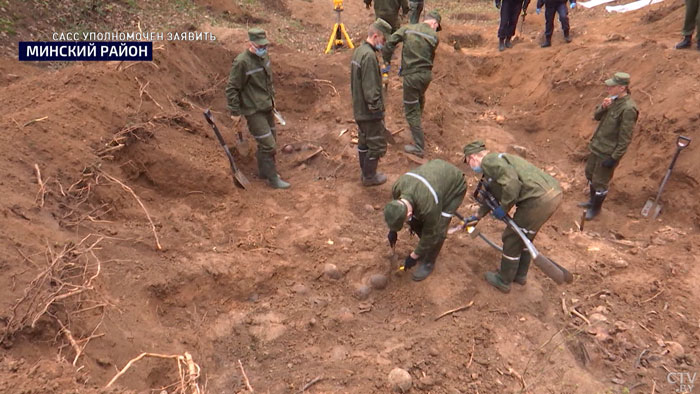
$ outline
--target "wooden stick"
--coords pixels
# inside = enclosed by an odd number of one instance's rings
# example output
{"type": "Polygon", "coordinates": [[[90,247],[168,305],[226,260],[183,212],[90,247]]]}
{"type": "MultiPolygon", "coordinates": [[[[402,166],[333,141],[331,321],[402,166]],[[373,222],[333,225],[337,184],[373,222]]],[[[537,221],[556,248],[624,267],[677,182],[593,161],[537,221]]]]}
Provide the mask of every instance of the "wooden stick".
{"type": "Polygon", "coordinates": [[[151,225],[153,233],[155,238],[156,246],[157,250],[162,250],[162,247],[159,241],[159,238],[157,233],[156,228],[145,206],[141,200],[131,188],[116,178],[108,174],[103,171],[99,171],[110,180],[118,184],[125,190],[132,194],[145,213],[149,222],[151,225]]]}
{"type": "Polygon", "coordinates": [[[566,305],[565,300],[562,296],[561,301],[561,305],[563,312],[565,316],[569,316],[570,314],[570,313],[566,305]]]}
{"type": "Polygon", "coordinates": [[[178,360],[183,356],[175,355],[165,355],[153,353],[143,353],[131,360],[111,379],[105,387],[106,388],[110,387],[116,380],[120,377],[136,362],[140,360],[145,357],[161,358],[166,359],[173,359],[178,360]]]}
{"type": "Polygon", "coordinates": [[[82,352],[80,346],[78,345],[71,332],[58,318],[54,317],[57,322],[61,328],[61,331],[68,340],[73,348],[76,354],[74,359],[72,365],[75,366],[82,352]]]}
{"type": "Polygon", "coordinates": [[[658,293],[651,297],[643,301],[642,302],[642,303],[646,303],[651,301],[656,298],[663,293],[665,289],[663,289],[658,292],[658,293]]]}
{"type": "Polygon", "coordinates": [[[37,194],[36,200],[40,199],[40,203],[39,206],[43,208],[45,201],[45,196],[46,192],[45,188],[45,184],[42,180],[41,173],[38,164],[34,163],[36,164],[34,165],[37,181],[40,187],[39,190],[37,194]]]}
{"type": "Polygon", "coordinates": [[[460,311],[464,310],[470,307],[474,304],[474,300],[471,301],[471,302],[466,305],[450,310],[447,311],[443,313],[434,319],[436,321],[443,317],[454,313],[460,311]]]}
{"type": "Polygon", "coordinates": [[[589,320],[582,314],[575,309],[576,308],[571,308],[571,313],[575,315],[580,318],[590,326],[591,324],[589,320]]]}
{"type": "Polygon", "coordinates": [[[45,120],[48,119],[48,116],[45,116],[45,117],[34,119],[31,120],[25,123],[22,127],[26,127],[34,123],[40,122],[45,120]]]}
{"type": "Polygon", "coordinates": [[[322,380],[323,378],[322,376],[318,376],[312,380],[302,387],[302,388],[299,392],[299,394],[303,393],[304,392],[312,386],[322,380]]]}
{"type": "Polygon", "coordinates": [[[652,380],[653,382],[651,394],[655,394],[656,381],[654,380],[652,380]]]}
{"type": "Polygon", "coordinates": [[[249,380],[246,374],[240,359],[239,358],[238,362],[240,369],[242,373],[243,378],[247,388],[252,394],[254,391],[250,384],[249,380]]]}
{"type": "Polygon", "coordinates": [[[322,147],[318,147],[317,149],[310,154],[305,157],[297,162],[297,166],[302,164],[314,157],[323,151],[325,149],[322,147]]]}
{"type": "Polygon", "coordinates": [[[473,342],[472,349],[469,360],[467,364],[466,368],[469,369],[473,361],[474,352],[475,348],[475,342],[473,342]]]}

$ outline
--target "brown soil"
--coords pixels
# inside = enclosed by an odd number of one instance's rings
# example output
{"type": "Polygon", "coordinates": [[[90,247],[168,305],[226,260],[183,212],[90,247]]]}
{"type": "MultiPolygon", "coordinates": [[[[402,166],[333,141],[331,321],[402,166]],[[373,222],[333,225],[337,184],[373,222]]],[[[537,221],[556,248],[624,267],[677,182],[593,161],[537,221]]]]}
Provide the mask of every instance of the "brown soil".
{"type": "MultiPolygon", "coordinates": [[[[246,192],[235,187],[225,158],[201,112],[210,107],[229,144],[236,144],[223,93],[232,58],[244,48],[245,28],[201,25],[219,37],[214,43],[165,43],[152,64],[80,63],[54,70],[16,62],[14,56],[0,59],[3,111],[0,116],[1,136],[0,312],[6,329],[12,321],[12,308],[54,253],[87,237],[103,237],[93,252],[102,265],[93,290],[53,304],[33,327],[24,327],[6,338],[0,363],[0,393],[97,393],[128,361],[141,353],[192,354],[211,393],[245,393],[239,359],[257,392],[295,393],[315,377],[322,376],[307,392],[386,393],[388,371],[401,366],[414,377],[414,392],[451,393],[521,393],[523,380],[531,393],[672,392],[677,388],[667,382],[667,372],[698,372],[700,266],[695,251],[700,220],[700,203],[697,197],[700,156],[696,141],[681,154],[663,198],[664,210],[658,220],[641,219],[639,210],[653,194],[669,163],[678,134],[698,139],[700,80],[698,52],[673,50],[684,10],[672,2],[625,15],[606,15],[598,10],[577,10],[572,17],[574,42],[566,45],[557,32],[552,49],[539,49],[543,18],[530,15],[513,50],[497,52],[494,25],[471,25],[466,18],[446,16],[424,118],[430,158],[443,158],[461,166],[461,146],[480,137],[495,151],[523,145],[528,158],[558,178],[566,192],[563,205],[538,236],[537,245],[546,254],[575,273],[574,284],[558,287],[534,268],[525,287],[515,286],[509,295],[500,294],[484,282],[483,273],[497,266],[498,253],[464,234],[449,237],[432,277],[418,284],[394,272],[399,261],[417,241],[402,231],[394,260],[387,245],[381,209],[390,197],[391,182],[416,164],[399,151],[411,138],[405,129],[380,165],[390,182],[370,190],[359,185],[347,69],[351,51],[322,55],[333,19],[327,0],[289,0],[273,13],[263,13],[266,4],[250,6],[211,0],[201,2],[196,12],[270,20],[265,26],[276,45],[271,49],[279,107],[289,124],[278,129],[280,147],[291,143],[297,150],[277,154],[280,173],[294,186],[288,191],[273,191],[257,178],[255,160],[236,157],[253,186],[246,192]],[[601,83],[611,72],[623,70],[633,74],[632,93],[642,112],[632,145],[619,167],[601,217],[577,231],[586,186],[583,171],[586,143],[595,127],[591,112],[604,95],[601,83]],[[358,301],[355,288],[377,273],[389,274],[388,286],[358,301]],[[74,351],[56,318],[67,324],[76,340],[95,334],[73,367],[74,351]],[[133,189],[152,217],[163,251],[156,250],[152,228],[135,198],[106,175],[115,177],[133,189]],[[473,307],[435,321],[438,314],[474,301],[473,307]],[[340,280],[323,275],[325,264],[338,266],[340,280]],[[465,38],[482,37],[479,45],[452,45],[465,38]],[[305,163],[299,163],[318,145],[325,151],[305,163]],[[39,167],[46,194],[39,193],[35,165],[39,167]],[[564,314],[562,304],[591,320],[564,314]],[[624,40],[609,41],[610,34],[624,34],[624,40]]],[[[111,392],[150,392],[177,381],[176,364],[168,360],[143,360],[119,380],[111,392]]],[[[347,2],[343,18],[357,44],[373,15],[360,3],[347,2]]],[[[401,81],[391,76],[387,128],[402,128],[401,81]]],[[[66,256],[66,272],[81,263],[93,270],[96,259],[76,253],[66,256]]],[[[503,225],[485,219],[482,231],[497,240],[503,225]]],[[[49,292],[61,283],[55,281],[44,284],[49,292]]]]}

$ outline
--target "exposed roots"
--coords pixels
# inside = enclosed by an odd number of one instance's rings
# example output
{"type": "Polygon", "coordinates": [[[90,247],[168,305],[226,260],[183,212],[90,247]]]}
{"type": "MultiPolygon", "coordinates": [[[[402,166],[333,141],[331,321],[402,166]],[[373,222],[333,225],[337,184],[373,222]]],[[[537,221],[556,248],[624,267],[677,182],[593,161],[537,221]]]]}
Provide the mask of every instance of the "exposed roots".
{"type": "Polygon", "coordinates": [[[190,352],[185,352],[184,355],[167,355],[152,353],[143,353],[128,362],[108,383],[104,388],[109,388],[118,379],[122,376],[138,361],[146,357],[166,359],[171,359],[176,360],[179,380],[163,389],[175,389],[170,393],[191,394],[205,394],[205,390],[200,386],[199,381],[201,369],[193,360],[190,352]]]}

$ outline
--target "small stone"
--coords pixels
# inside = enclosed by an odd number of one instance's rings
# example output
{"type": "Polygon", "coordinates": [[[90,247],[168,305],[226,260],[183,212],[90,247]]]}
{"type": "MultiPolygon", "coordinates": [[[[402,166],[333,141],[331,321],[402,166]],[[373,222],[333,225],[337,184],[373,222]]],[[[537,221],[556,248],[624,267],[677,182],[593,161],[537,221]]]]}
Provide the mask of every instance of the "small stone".
{"type": "Polygon", "coordinates": [[[470,376],[472,380],[476,381],[477,380],[479,376],[478,373],[472,373],[470,376]]]}
{"type": "Polygon", "coordinates": [[[501,124],[505,121],[505,117],[501,115],[497,115],[495,119],[497,123],[501,124]]]}
{"type": "Polygon", "coordinates": [[[629,265],[630,264],[626,261],[622,259],[617,259],[613,261],[612,260],[611,265],[614,267],[619,269],[623,269],[628,267],[629,265]]]}
{"type": "Polygon", "coordinates": [[[671,341],[666,341],[665,345],[671,357],[674,359],[682,358],[685,354],[684,347],[677,342],[671,341]]]}
{"type": "Polygon", "coordinates": [[[348,352],[346,348],[342,346],[336,346],[331,350],[330,359],[333,361],[340,361],[345,359],[347,355],[348,352]]]}
{"type": "Polygon", "coordinates": [[[528,154],[528,149],[522,146],[518,145],[510,145],[510,150],[519,156],[523,158],[527,158],[528,154]]]}
{"type": "Polygon", "coordinates": [[[338,242],[342,245],[347,245],[349,246],[353,244],[354,242],[355,241],[351,238],[345,237],[340,237],[338,240],[338,242]]]}
{"type": "Polygon", "coordinates": [[[430,347],[428,350],[428,354],[431,356],[436,357],[440,354],[439,353],[438,349],[434,347],[430,347]]]}
{"type": "Polygon", "coordinates": [[[111,361],[108,359],[100,357],[99,356],[96,360],[97,364],[102,367],[107,367],[111,365],[111,361]]]}
{"type": "Polygon", "coordinates": [[[424,376],[419,380],[419,384],[423,389],[427,389],[431,387],[435,384],[435,379],[430,376],[424,376]]]}
{"type": "Polygon", "coordinates": [[[375,210],[375,208],[370,204],[366,204],[365,206],[364,204],[364,209],[368,212],[374,212],[375,210]]]}
{"type": "Polygon", "coordinates": [[[294,147],[290,144],[286,144],[282,149],[283,152],[286,153],[292,153],[294,151],[294,147]]]}
{"type": "Polygon", "coordinates": [[[350,310],[346,307],[342,307],[339,311],[336,317],[338,321],[344,322],[348,322],[354,320],[354,316],[350,310]]]}
{"type": "Polygon", "coordinates": [[[618,332],[623,332],[628,330],[629,328],[629,326],[625,323],[621,321],[616,321],[614,324],[615,330],[618,332]]]}
{"type": "Polygon", "coordinates": [[[303,295],[307,294],[309,290],[306,286],[300,283],[296,283],[291,289],[294,293],[298,294],[303,295]]]}
{"type": "Polygon", "coordinates": [[[388,283],[388,279],[386,275],[380,274],[374,274],[370,277],[369,282],[373,289],[381,290],[385,289],[388,283]]]}
{"type": "Polygon", "coordinates": [[[355,298],[362,301],[362,300],[366,300],[369,296],[371,292],[371,288],[368,286],[364,284],[359,284],[355,286],[354,293],[355,298]]]}
{"type": "Polygon", "coordinates": [[[599,313],[594,313],[589,316],[589,319],[592,324],[601,323],[607,322],[607,319],[603,314],[599,313]]]}
{"type": "Polygon", "coordinates": [[[335,265],[331,263],[328,263],[324,265],[324,266],[323,272],[328,278],[336,280],[341,278],[342,274],[335,265]]]}
{"type": "Polygon", "coordinates": [[[618,378],[614,378],[610,380],[617,385],[622,385],[626,382],[624,381],[626,380],[618,378]]]}
{"type": "Polygon", "coordinates": [[[405,370],[400,368],[394,368],[389,374],[388,378],[389,384],[393,391],[401,393],[406,393],[411,389],[412,385],[412,378],[410,374],[405,370]]]}
{"type": "Polygon", "coordinates": [[[313,327],[317,325],[317,320],[315,318],[311,318],[308,323],[310,327],[313,327]]]}

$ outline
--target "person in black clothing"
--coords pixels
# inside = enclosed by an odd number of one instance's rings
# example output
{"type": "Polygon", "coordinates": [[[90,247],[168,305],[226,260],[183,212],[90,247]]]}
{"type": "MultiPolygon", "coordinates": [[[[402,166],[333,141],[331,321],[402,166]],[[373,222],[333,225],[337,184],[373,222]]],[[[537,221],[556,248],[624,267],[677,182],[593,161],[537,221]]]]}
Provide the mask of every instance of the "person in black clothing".
{"type": "Polygon", "coordinates": [[[503,51],[507,48],[511,48],[513,44],[511,40],[515,33],[520,13],[523,8],[523,0],[494,0],[495,7],[500,9],[500,23],[498,32],[499,44],[499,51],[503,51]]]}
{"type": "MultiPolygon", "coordinates": [[[[540,14],[542,6],[545,5],[545,39],[540,46],[543,48],[551,46],[551,39],[554,27],[554,18],[555,14],[558,14],[564,36],[566,43],[571,43],[570,32],[570,27],[568,15],[567,0],[537,0],[537,6],[536,13],[540,14]]],[[[568,0],[570,3],[570,8],[574,9],[576,5],[576,0],[568,0]]]]}

